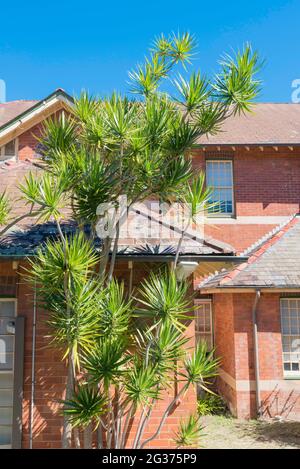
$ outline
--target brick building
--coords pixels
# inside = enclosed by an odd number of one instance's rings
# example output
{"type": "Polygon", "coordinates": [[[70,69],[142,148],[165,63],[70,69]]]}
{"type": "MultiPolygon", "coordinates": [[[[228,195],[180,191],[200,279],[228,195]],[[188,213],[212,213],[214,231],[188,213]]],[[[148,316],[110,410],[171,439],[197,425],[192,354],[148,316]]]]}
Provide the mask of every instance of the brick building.
{"type": "MultiPolygon", "coordinates": [[[[218,211],[206,214],[204,221],[204,235],[193,244],[183,243],[179,265],[193,264],[193,283],[196,293],[197,315],[195,323],[191,322],[188,333],[193,337],[207,341],[222,359],[218,387],[233,413],[240,417],[254,417],[259,414],[267,416],[279,415],[300,419],[300,369],[300,357],[295,348],[300,337],[300,279],[296,269],[300,259],[298,242],[300,233],[298,219],[300,196],[300,104],[258,104],[252,115],[229,118],[220,135],[202,139],[191,151],[195,167],[205,170],[207,182],[213,189],[213,199],[219,202],[218,211]]],[[[50,448],[60,447],[62,418],[58,415],[55,399],[62,398],[66,376],[58,352],[47,349],[45,318],[47,314],[36,307],[33,293],[20,279],[20,271],[28,256],[34,255],[36,247],[55,231],[52,225],[29,225],[27,219],[20,219],[0,244],[0,335],[9,343],[11,360],[5,368],[0,364],[0,405],[2,409],[0,420],[0,445],[17,447],[50,448]]],[[[72,110],[72,99],[63,90],[58,90],[42,101],[22,101],[0,104],[0,193],[5,188],[13,202],[14,215],[18,216],[25,212],[18,197],[17,185],[29,171],[40,172],[38,140],[44,118],[72,110]]],[[[145,264],[173,262],[173,253],[138,253],[128,248],[126,253],[118,253],[117,275],[128,284],[132,268],[134,282],[138,282],[145,273],[145,264]]],[[[191,395],[174,410],[160,439],[153,442],[154,447],[168,447],[181,416],[195,409],[196,395],[191,390],[191,395]]],[[[157,409],[158,415],[152,415],[154,425],[161,409],[157,409]]]]}

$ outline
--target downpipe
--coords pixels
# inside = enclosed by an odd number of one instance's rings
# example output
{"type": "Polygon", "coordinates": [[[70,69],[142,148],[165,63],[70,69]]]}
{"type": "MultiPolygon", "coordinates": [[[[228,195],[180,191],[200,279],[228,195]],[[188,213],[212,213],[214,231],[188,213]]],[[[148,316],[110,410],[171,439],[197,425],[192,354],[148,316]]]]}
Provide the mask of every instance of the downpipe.
{"type": "Polygon", "coordinates": [[[36,324],[37,312],[36,289],[36,283],[34,287],[33,311],[33,315],[32,336],[32,355],[31,378],[31,389],[30,412],[30,425],[29,444],[29,448],[32,449],[33,447],[33,436],[34,414],[34,408],[35,386],[35,363],[36,341],[36,324]]]}
{"type": "Polygon", "coordinates": [[[255,379],[256,401],[256,411],[257,417],[261,416],[261,400],[260,377],[260,373],[259,354],[258,337],[257,314],[257,308],[261,295],[260,290],[256,290],[255,298],[252,310],[253,337],[254,351],[254,361],[255,379]]]}

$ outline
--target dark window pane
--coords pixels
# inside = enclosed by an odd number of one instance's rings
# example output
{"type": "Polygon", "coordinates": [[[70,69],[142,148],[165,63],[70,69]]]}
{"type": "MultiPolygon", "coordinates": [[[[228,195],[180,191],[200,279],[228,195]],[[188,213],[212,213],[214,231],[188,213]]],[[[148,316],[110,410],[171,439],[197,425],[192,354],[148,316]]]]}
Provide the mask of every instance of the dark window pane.
{"type": "Polygon", "coordinates": [[[215,205],[213,207],[209,208],[208,213],[233,213],[233,194],[232,163],[229,161],[219,161],[206,161],[206,181],[207,185],[212,189],[212,194],[211,198],[210,203],[215,205]]]}
{"type": "Polygon", "coordinates": [[[13,140],[11,141],[5,145],[4,151],[4,155],[7,156],[15,156],[15,140],[13,140]]]}

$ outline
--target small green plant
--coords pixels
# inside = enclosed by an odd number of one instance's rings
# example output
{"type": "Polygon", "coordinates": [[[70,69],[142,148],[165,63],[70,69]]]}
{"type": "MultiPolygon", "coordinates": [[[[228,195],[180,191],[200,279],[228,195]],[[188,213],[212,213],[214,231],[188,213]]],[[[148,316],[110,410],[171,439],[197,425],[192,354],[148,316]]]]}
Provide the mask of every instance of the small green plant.
{"type": "Polygon", "coordinates": [[[8,198],[5,192],[4,191],[1,195],[0,193],[0,226],[5,224],[8,220],[9,213],[10,209],[10,206],[8,198]]]}
{"type": "Polygon", "coordinates": [[[203,397],[198,399],[197,408],[198,414],[199,416],[208,415],[221,415],[226,413],[226,405],[224,401],[220,395],[214,394],[205,393],[203,397]]]}
{"type": "Polygon", "coordinates": [[[179,428],[177,433],[176,433],[174,441],[176,442],[177,447],[191,446],[194,445],[198,447],[200,438],[203,434],[202,432],[203,428],[200,424],[200,416],[195,415],[191,415],[185,420],[181,420],[179,428]]]}

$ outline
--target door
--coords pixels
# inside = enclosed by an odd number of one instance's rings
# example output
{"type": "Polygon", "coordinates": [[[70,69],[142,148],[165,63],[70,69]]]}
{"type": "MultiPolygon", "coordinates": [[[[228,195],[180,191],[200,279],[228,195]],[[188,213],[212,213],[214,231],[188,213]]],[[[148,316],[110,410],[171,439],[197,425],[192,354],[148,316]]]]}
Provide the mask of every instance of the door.
{"type": "Polygon", "coordinates": [[[14,391],[14,378],[15,332],[16,300],[12,299],[0,299],[0,448],[12,448],[13,428],[13,413],[14,391]]]}

